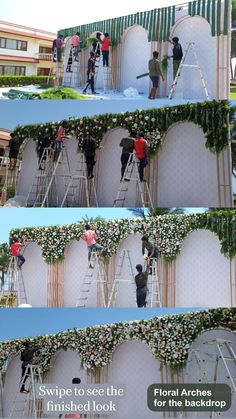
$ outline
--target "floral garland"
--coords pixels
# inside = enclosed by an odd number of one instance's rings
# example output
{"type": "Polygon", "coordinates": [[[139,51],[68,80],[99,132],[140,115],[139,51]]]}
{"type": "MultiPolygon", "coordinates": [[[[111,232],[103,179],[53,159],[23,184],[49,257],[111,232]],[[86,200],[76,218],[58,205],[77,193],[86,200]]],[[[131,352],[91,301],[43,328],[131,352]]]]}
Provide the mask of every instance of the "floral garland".
{"type": "MultiPolygon", "coordinates": [[[[138,110],[134,112],[122,112],[118,114],[110,114],[98,115],[90,117],[77,118],[73,117],[68,120],[68,124],[67,133],[78,140],[78,149],[82,150],[82,143],[85,136],[89,134],[93,136],[96,140],[97,147],[100,148],[102,140],[107,131],[120,127],[126,129],[130,132],[134,130],[143,130],[146,139],[149,141],[149,150],[150,154],[155,154],[160,148],[163,142],[165,134],[172,124],[179,122],[189,121],[198,125],[202,128],[206,138],[206,147],[217,153],[221,152],[228,144],[228,134],[230,106],[227,101],[214,100],[201,103],[181,105],[180,106],[164,107],[148,110],[138,110]]],[[[14,134],[20,139],[21,144],[25,140],[29,138],[36,140],[41,137],[46,127],[50,128],[54,140],[61,121],[49,123],[33,125],[21,126],[16,127],[14,134]]]]}
{"type": "MultiPolygon", "coordinates": [[[[236,308],[220,308],[191,313],[152,318],[148,320],[117,323],[83,329],[74,329],[52,335],[41,336],[31,339],[32,346],[40,346],[40,351],[38,362],[45,372],[49,367],[52,356],[59,350],[76,350],[80,356],[83,367],[89,370],[103,367],[112,361],[112,355],[116,347],[123,342],[134,339],[142,341],[148,345],[154,357],[159,360],[162,364],[167,365],[174,369],[183,367],[187,359],[188,351],[196,337],[202,332],[214,328],[220,327],[221,323],[225,323],[236,321],[236,308]]],[[[15,354],[19,354],[23,349],[24,338],[15,340],[0,343],[0,369],[4,369],[4,364],[10,355],[15,354]]]]}
{"type": "MultiPolygon", "coordinates": [[[[221,244],[221,251],[226,257],[233,258],[236,254],[236,210],[221,210],[217,211],[194,214],[189,214],[167,215],[155,217],[127,219],[104,221],[100,221],[93,224],[97,227],[100,242],[105,248],[105,257],[110,257],[117,252],[122,241],[130,235],[137,234],[148,235],[152,241],[156,242],[162,255],[166,261],[170,261],[174,260],[180,252],[184,240],[190,232],[199,229],[208,229],[218,236],[221,244]]],[[[84,230],[85,222],[74,224],[49,227],[24,228],[11,231],[10,241],[13,235],[23,237],[25,242],[35,242],[41,247],[44,260],[49,263],[56,263],[64,258],[65,248],[71,241],[75,240],[79,241],[82,237],[84,230]]]]}

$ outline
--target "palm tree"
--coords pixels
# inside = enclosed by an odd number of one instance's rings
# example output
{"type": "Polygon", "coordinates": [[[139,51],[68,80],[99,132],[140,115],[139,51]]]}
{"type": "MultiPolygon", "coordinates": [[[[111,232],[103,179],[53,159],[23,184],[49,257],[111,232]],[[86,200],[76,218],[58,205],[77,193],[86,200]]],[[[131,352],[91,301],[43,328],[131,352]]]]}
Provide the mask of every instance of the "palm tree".
{"type": "Polygon", "coordinates": [[[175,207],[171,208],[128,208],[129,211],[133,213],[136,217],[140,217],[144,218],[148,217],[164,215],[173,214],[181,214],[185,213],[185,208],[178,208],[175,207]]]}
{"type": "Polygon", "coordinates": [[[88,224],[95,223],[93,222],[105,221],[105,220],[102,216],[98,215],[97,217],[89,217],[87,214],[83,217],[82,217],[80,221],[82,221],[88,224]]]}
{"type": "Polygon", "coordinates": [[[9,249],[9,247],[7,243],[2,243],[4,244],[0,244],[0,268],[1,278],[1,282],[2,286],[4,284],[4,280],[5,274],[7,271],[10,260],[9,249]]]}

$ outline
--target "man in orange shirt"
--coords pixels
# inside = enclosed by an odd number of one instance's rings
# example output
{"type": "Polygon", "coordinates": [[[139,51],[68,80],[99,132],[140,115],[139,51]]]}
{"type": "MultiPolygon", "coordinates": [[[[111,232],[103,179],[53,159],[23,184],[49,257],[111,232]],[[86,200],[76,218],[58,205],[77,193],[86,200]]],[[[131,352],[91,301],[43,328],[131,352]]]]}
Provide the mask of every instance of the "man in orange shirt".
{"type": "Polygon", "coordinates": [[[137,138],[134,143],[134,147],[136,154],[136,155],[139,160],[139,172],[140,180],[141,182],[145,182],[144,175],[144,169],[147,165],[148,164],[147,160],[148,150],[148,144],[147,140],[142,137],[144,137],[144,133],[141,131],[139,131],[137,135],[137,138]]]}
{"type": "Polygon", "coordinates": [[[25,262],[25,259],[23,255],[21,254],[20,253],[20,249],[26,244],[19,242],[21,241],[17,238],[19,237],[14,237],[13,240],[13,242],[10,247],[11,251],[11,255],[18,258],[20,261],[19,265],[20,269],[21,267],[25,262]]]}
{"type": "Polygon", "coordinates": [[[105,33],[102,43],[102,47],[101,47],[103,59],[103,67],[108,67],[109,65],[109,48],[112,44],[111,40],[108,33],[105,33]]]}

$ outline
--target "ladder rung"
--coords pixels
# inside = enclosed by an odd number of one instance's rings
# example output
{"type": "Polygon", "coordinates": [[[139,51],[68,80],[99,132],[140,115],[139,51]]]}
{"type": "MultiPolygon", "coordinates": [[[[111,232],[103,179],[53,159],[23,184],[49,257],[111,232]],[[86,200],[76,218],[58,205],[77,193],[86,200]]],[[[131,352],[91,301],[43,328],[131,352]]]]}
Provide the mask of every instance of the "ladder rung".
{"type": "Polygon", "coordinates": [[[200,69],[200,66],[196,65],[187,64],[183,64],[182,67],[189,67],[196,68],[200,69]]]}

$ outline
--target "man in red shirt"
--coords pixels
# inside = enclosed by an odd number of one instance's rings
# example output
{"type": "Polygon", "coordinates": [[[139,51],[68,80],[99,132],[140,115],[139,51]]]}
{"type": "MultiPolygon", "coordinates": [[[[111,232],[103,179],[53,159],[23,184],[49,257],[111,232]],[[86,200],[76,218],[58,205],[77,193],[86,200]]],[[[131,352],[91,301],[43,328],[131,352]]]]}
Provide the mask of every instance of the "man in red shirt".
{"type": "Polygon", "coordinates": [[[103,59],[103,67],[108,67],[109,65],[109,48],[112,44],[111,40],[108,33],[105,33],[102,43],[102,47],[101,47],[103,59]]]}
{"type": "Polygon", "coordinates": [[[144,137],[144,133],[141,131],[139,131],[137,135],[137,138],[135,142],[134,143],[134,147],[136,154],[136,155],[139,160],[139,171],[140,181],[143,182],[145,181],[144,176],[144,169],[147,165],[148,164],[147,160],[148,150],[148,142],[142,137],[144,137]]]}
{"type": "Polygon", "coordinates": [[[77,32],[76,33],[73,37],[72,40],[73,52],[76,62],[78,59],[78,55],[80,51],[80,34],[81,33],[77,32]]]}
{"type": "MultiPolygon", "coordinates": [[[[100,251],[100,255],[102,252],[103,248],[104,247],[96,242],[98,238],[97,234],[96,233],[96,229],[95,227],[91,227],[88,225],[85,226],[85,231],[82,237],[85,241],[88,247],[88,261],[90,261],[92,252],[100,251]]],[[[93,268],[94,267],[90,264],[89,268],[93,268]]]]}
{"type": "Polygon", "coordinates": [[[11,256],[17,257],[20,261],[19,266],[20,267],[25,263],[25,259],[23,255],[20,254],[20,250],[25,244],[20,242],[18,238],[19,237],[14,237],[13,240],[13,242],[10,247],[11,249],[11,256]]]}

